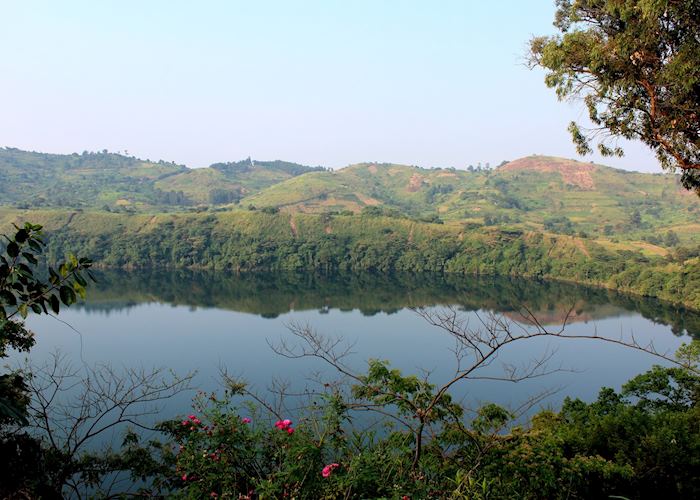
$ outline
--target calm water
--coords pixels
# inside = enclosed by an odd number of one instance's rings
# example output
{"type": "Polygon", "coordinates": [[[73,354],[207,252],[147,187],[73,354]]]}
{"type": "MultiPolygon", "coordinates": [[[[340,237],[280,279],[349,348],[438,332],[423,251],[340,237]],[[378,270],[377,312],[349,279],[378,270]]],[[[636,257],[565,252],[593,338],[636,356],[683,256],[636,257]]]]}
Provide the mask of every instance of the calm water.
{"type": "MultiPolygon", "coordinates": [[[[50,317],[32,316],[28,323],[37,335],[37,344],[31,355],[32,363],[42,363],[56,349],[68,355],[74,364],[108,362],[116,366],[169,367],[181,374],[196,370],[196,386],[210,391],[219,387],[219,372],[222,367],[249,380],[258,389],[265,390],[272,378],[282,378],[298,388],[306,384],[309,374],[323,365],[305,360],[288,360],[273,353],[268,343],[291,338],[287,326],[292,322],[307,323],[320,332],[356,343],[350,363],[360,370],[369,358],[385,359],[408,373],[430,370],[435,381],[446,380],[455,370],[454,340],[410,310],[411,306],[438,308],[444,305],[457,305],[475,326],[478,315],[495,312],[514,319],[523,304],[536,313],[542,324],[558,325],[573,306],[568,333],[597,333],[614,337],[634,335],[643,343],[653,340],[658,350],[672,352],[684,341],[700,333],[699,315],[651,301],[571,285],[508,279],[481,279],[450,276],[408,276],[380,277],[369,275],[323,277],[309,274],[236,276],[217,274],[160,271],[144,273],[102,272],[98,283],[90,288],[88,302],[60,312],[62,323],[50,317]]],[[[550,365],[572,370],[517,384],[501,382],[470,382],[457,386],[453,394],[472,404],[491,401],[513,407],[541,390],[556,387],[562,389],[542,404],[556,407],[566,395],[592,400],[602,386],[620,387],[629,378],[648,369],[657,359],[631,350],[596,341],[552,340],[541,339],[511,345],[490,369],[490,374],[500,373],[502,362],[524,363],[551,347],[557,351],[550,365]]],[[[168,403],[168,412],[187,412],[190,393],[168,403]]]]}

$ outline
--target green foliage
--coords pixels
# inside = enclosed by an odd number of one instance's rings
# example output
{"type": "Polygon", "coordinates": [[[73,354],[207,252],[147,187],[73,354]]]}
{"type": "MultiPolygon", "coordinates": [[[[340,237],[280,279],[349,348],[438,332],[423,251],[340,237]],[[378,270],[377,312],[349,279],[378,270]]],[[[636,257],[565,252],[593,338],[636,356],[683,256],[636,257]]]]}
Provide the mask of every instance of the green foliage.
{"type": "Polygon", "coordinates": [[[103,266],[122,268],[192,268],[240,271],[363,271],[377,273],[422,272],[490,276],[524,276],[556,279],[596,285],[700,308],[700,261],[692,249],[681,247],[666,258],[633,251],[628,247],[596,243],[569,236],[555,236],[517,230],[481,228],[466,230],[460,225],[420,223],[403,217],[369,216],[314,215],[279,213],[273,214],[242,210],[233,212],[148,216],[142,215],[126,216],[106,213],[80,213],[68,217],[59,213],[44,213],[46,224],[61,230],[46,232],[49,242],[48,261],[55,262],[68,253],[89,254],[103,266]]]}
{"type": "Polygon", "coordinates": [[[67,155],[45,154],[0,147],[0,194],[5,204],[14,204],[20,208],[41,207],[107,207],[111,210],[127,208],[139,210],[155,207],[182,209],[198,203],[223,204],[234,203],[241,199],[244,192],[249,194],[302,173],[326,170],[320,167],[311,167],[282,161],[256,162],[247,161],[225,164],[216,164],[204,169],[189,169],[181,165],[161,161],[153,162],[119,154],[104,152],[67,155]]]}
{"type": "MultiPolygon", "coordinates": [[[[700,4],[695,1],[678,1],[637,0],[622,2],[615,0],[558,0],[554,24],[561,34],[551,37],[536,37],[530,43],[531,63],[549,70],[544,82],[554,88],[560,99],[579,97],[585,102],[589,117],[596,126],[607,131],[610,137],[642,141],[654,151],[663,166],[671,169],[678,167],[684,170],[683,183],[689,189],[699,190],[700,146],[697,123],[700,118],[700,22],[700,4]]],[[[598,128],[588,132],[573,123],[568,127],[581,155],[591,152],[590,140],[599,134],[598,128]]],[[[603,141],[597,146],[602,155],[622,155],[621,149],[603,141]]]]}
{"type": "MultiPolygon", "coordinates": [[[[62,304],[68,306],[76,301],[77,296],[84,297],[86,282],[83,272],[92,277],[88,269],[91,265],[91,260],[83,258],[79,259],[72,256],[58,266],[58,271],[49,266],[49,278],[47,282],[35,276],[35,269],[44,246],[41,236],[41,226],[27,223],[22,227],[15,226],[16,233],[12,237],[5,235],[4,252],[0,254],[0,358],[6,357],[8,348],[26,352],[34,345],[33,334],[25,328],[23,321],[30,311],[39,314],[58,313],[62,304]]],[[[26,387],[21,372],[15,371],[0,375],[0,425],[9,423],[25,421],[24,414],[27,402],[26,387]]]]}
{"type": "MultiPolygon", "coordinates": [[[[413,404],[435,389],[414,376],[404,376],[384,362],[371,361],[366,374],[353,389],[354,397],[346,403],[335,387],[314,395],[296,424],[258,405],[244,402],[245,413],[233,401],[247,393],[244,385],[235,384],[220,398],[214,394],[200,394],[195,401],[195,414],[162,424],[162,428],[173,440],[174,453],[164,457],[161,444],[154,448],[162,463],[159,469],[148,461],[153,481],[143,494],[167,494],[176,498],[234,497],[238,495],[265,498],[514,498],[692,498],[700,494],[700,483],[696,473],[700,448],[699,377],[686,369],[656,367],[628,382],[620,393],[604,388],[594,403],[567,399],[559,413],[544,410],[533,416],[528,426],[505,429],[513,415],[492,403],[480,408],[472,422],[464,422],[462,405],[450,402],[450,411],[434,413],[432,438],[423,443],[424,451],[417,464],[413,464],[417,427],[390,425],[382,432],[353,425],[356,396],[384,414],[395,414],[400,417],[416,416],[413,404]]],[[[154,443],[140,450],[153,449],[154,443]]]]}
{"type": "MultiPolygon", "coordinates": [[[[4,203],[21,209],[55,207],[74,213],[84,210],[100,210],[129,216],[140,213],[203,211],[212,207],[225,211],[235,209],[231,205],[279,208],[288,213],[332,213],[378,215],[436,223],[480,223],[523,230],[540,230],[549,217],[567,217],[579,232],[594,240],[613,233],[603,228],[610,227],[618,240],[635,243],[673,230],[682,245],[700,244],[700,237],[694,225],[697,219],[698,199],[691,196],[674,196],[683,190],[677,176],[633,173],[593,164],[553,157],[533,156],[512,161],[495,170],[472,172],[454,169],[429,169],[393,164],[360,164],[333,171],[280,162],[256,162],[249,160],[207,168],[190,169],[162,162],[154,163],[109,153],[77,155],[49,155],[0,148],[0,194],[4,203]],[[643,224],[630,224],[630,214],[639,211],[643,224]]],[[[656,245],[669,247],[664,239],[656,240],[656,245]]]]}
{"type": "Polygon", "coordinates": [[[544,219],[544,228],[548,231],[564,234],[568,234],[570,235],[574,233],[574,227],[570,219],[564,216],[552,216],[544,219]]]}
{"type": "MultiPolygon", "coordinates": [[[[75,302],[78,296],[85,297],[86,276],[92,278],[89,269],[92,263],[89,259],[70,257],[56,268],[48,268],[48,281],[36,275],[38,260],[44,248],[40,225],[26,223],[23,227],[15,226],[14,236],[3,235],[5,242],[0,258],[0,359],[6,357],[8,348],[27,353],[35,343],[33,333],[25,327],[24,320],[30,312],[37,314],[58,314],[62,305],[69,306],[75,302]]],[[[56,492],[44,487],[49,482],[46,470],[61,461],[61,457],[54,456],[42,448],[40,441],[21,431],[21,426],[27,423],[27,408],[30,398],[25,378],[27,374],[19,370],[0,374],[0,467],[4,472],[4,478],[0,490],[0,496],[8,498],[20,491],[32,491],[39,497],[50,497],[56,492]]]]}

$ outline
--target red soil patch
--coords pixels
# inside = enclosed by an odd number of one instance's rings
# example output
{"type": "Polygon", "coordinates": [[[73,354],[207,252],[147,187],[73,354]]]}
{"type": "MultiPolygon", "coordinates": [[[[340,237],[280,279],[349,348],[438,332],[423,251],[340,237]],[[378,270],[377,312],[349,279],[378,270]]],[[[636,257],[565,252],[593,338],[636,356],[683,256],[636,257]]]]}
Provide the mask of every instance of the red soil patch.
{"type": "Polygon", "coordinates": [[[591,190],[595,189],[595,185],[591,175],[596,169],[595,165],[561,158],[557,158],[537,156],[531,156],[513,161],[499,168],[502,171],[529,171],[547,173],[559,173],[566,184],[574,185],[586,190],[591,190]]]}
{"type": "Polygon", "coordinates": [[[411,176],[407,190],[410,192],[414,192],[418,191],[421,187],[423,183],[423,177],[419,174],[416,173],[411,176]]]}

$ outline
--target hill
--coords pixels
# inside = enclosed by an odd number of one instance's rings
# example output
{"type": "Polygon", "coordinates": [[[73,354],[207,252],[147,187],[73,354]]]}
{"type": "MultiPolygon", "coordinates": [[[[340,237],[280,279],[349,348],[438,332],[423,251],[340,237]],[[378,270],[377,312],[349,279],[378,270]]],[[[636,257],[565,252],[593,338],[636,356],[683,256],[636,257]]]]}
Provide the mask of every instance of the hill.
{"type": "Polygon", "coordinates": [[[154,162],[105,151],[66,155],[31,152],[10,148],[0,148],[0,204],[7,206],[38,207],[102,208],[108,210],[151,210],[155,208],[184,208],[195,205],[218,204],[236,202],[243,196],[303,173],[326,169],[279,161],[256,161],[249,159],[233,163],[219,163],[203,169],[190,169],[182,165],[160,161],[154,162]]]}
{"type": "Polygon", "coordinates": [[[462,223],[435,224],[415,221],[403,216],[389,217],[368,212],[360,215],[265,213],[261,211],[238,210],[213,213],[117,214],[100,211],[33,210],[0,209],[0,229],[5,231],[14,223],[30,220],[45,226],[49,261],[59,261],[68,252],[90,256],[99,266],[117,268],[186,268],[215,270],[228,274],[249,271],[346,271],[385,274],[431,272],[465,276],[525,276],[540,279],[554,279],[604,287],[642,296],[654,297],[700,310],[700,251],[674,252],[665,257],[606,245],[587,238],[502,228],[465,227],[462,223]]]}
{"type": "Polygon", "coordinates": [[[208,209],[231,210],[237,206],[293,213],[335,214],[368,211],[378,214],[406,216],[418,221],[452,223],[526,231],[548,232],[593,239],[610,248],[638,250],[650,255],[664,255],[676,245],[700,245],[700,198],[680,187],[678,176],[638,173],[556,157],[532,156],[508,162],[495,169],[427,169],[414,166],[383,163],[361,163],[334,171],[282,161],[260,161],[249,159],[237,162],[216,163],[207,168],[193,169],[171,163],[149,161],[107,152],[66,155],[43,154],[12,149],[0,149],[0,205],[18,208],[39,208],[56,207],[151,213],[208,209]]]}
{"type": "Polygon", "coordinates": [[[700,199],[681,188],[677,176],[629,172],[600,165],[544,156],[532,156],[508,163],[494,170],[425,169],[413,166],[389,164],[358,164],[333,172],[310,173],[282,182],[243,199],[240,203],[259,207],[277,207],[285,211],[313,213],[333,211],[392,210],[426,221],[458,221],[473,224],[535,230],[607,239],[610,246],[622,241],[638,241],[649,252],[663,254],[665,248],[681,243],[700,244],[699,232],[700,199]]]}

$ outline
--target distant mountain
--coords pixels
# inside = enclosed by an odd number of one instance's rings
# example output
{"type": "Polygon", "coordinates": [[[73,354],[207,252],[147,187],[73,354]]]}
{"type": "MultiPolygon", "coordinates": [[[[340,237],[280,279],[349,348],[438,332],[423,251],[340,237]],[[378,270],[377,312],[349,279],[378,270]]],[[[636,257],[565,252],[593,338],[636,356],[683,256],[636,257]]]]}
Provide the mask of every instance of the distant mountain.
{"type": "Polygon", "coordinates": [[[664,255],[667,248],[681,244],[700,244],[700,199],[680,186],[678,176],[667,174],[646,174],[616,169],[597,164],[546,156],[532,156],[505,163],[495,169],[430,169],[394,164],[362,163],[334,171],[282,161],[260,161],[249,159],[237,162],[216,163],[207,168],[191,169],[172,163],[146,161],[108,152],[59,155],[0,149],[0,205],[24,208],[59,207],[122,211],[158,212],[216,206],[223,210],[268,208],[286,212],[329,213],[370,211],[374,213],[468,226],[497,226],[508,229],[542,231],[596,239],[616,250],[641,250],[649,254],[664,255]]]}
{"type": "Polygon", "coordinates": [[[153,185],[157,180],[186,171],[186,167],[172,163],[143,161],[135,158],[107,152],[64,155],[29,152],[11,148],[0,148],[0,203],[4,205],[39,206],[66,206],[70,207],[116,205],[123,199],[129,203],[150,203],[154,196],[153,185]]]}
{"type": "Polygon", "coordinates": [[[235,202],[242,197],[274,184],[304,173],[325,170],[321,167],[311,167],[283,161],[255,161],[250,159],[233,163],[217,163],[208,168],[192,169],[173,163],[148,161],[106,151],[66,155],[31,152],[10,148],[0,148],[0,205],[11,205],[23,207],[54,207],[128,209],[135,210],[160,206],[183,207],[202,204],[225,204],[235,202]]]}
{"type": "Polygon", "coordinates": [[[281,182],[241,200],[241,204],[262,207],[274,206],[287,211],[313,213],[335,211],[385,210],[399,212],[417,219],[542,230],[572,235],[608,237],[610,245],[616,245],[614,239],[638,240],[650,253],[664,253],[663,247],[673,246],[679,242],[699,242],[700,198],[682,188],[676,175],[637,173],[579,161],[543,156],[532,156],[506,163],[493,170],[426,169],[407,165],[367,163],[350,166],[334,172],[313,172],[281,182]]]}
{"type": "Polygon", "coordinates": [[[257,161],[249,158],[243,161],[226,163],[216,163],[207,168],[197,169],[191,169],[156,182],[156,188],[165,191],[181,191],[192,201],[199,204],[224,204],[236,202],[243,197],[257,192],[270,186],[303,174],[311,172],[325,171],[324,167],[312,167],[284,161],[257,161]]]}

